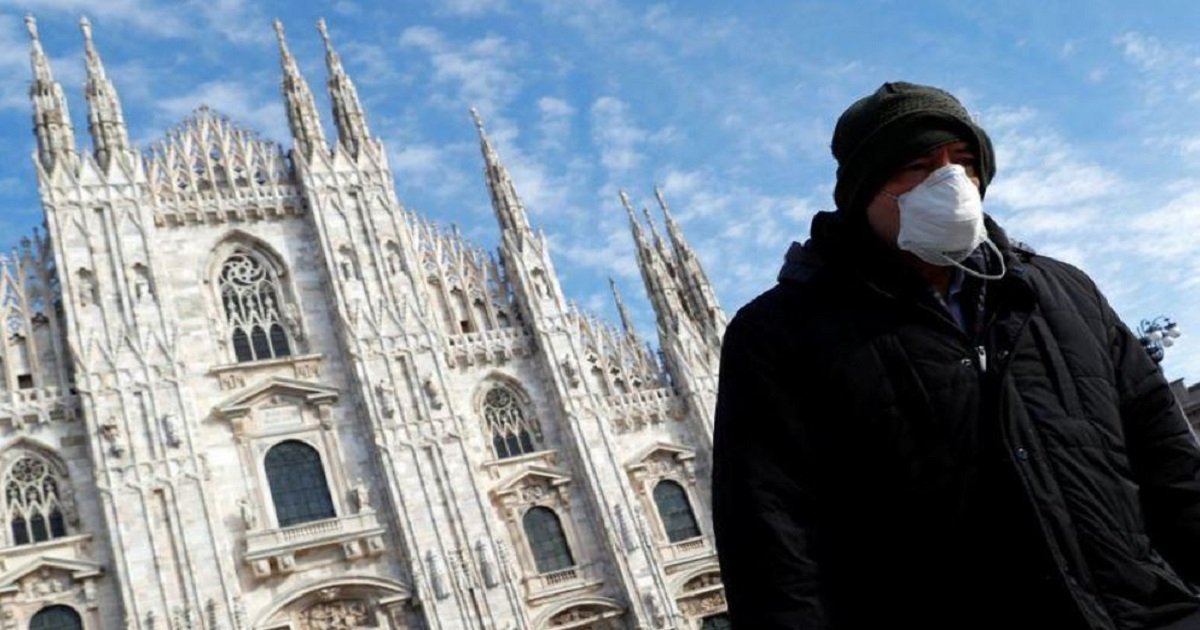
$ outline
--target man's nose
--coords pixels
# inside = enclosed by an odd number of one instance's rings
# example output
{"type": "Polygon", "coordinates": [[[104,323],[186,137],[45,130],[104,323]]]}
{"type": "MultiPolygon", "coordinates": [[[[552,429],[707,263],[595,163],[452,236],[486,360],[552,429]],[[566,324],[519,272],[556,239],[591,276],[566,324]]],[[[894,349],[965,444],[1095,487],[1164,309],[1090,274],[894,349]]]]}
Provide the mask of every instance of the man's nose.
{"type": "Polygon", "coordinates": [[[951,158],[952,153],[949,145],[936,148],[933,154],[933,165],[935,170],[952,163],[951,158]]]}

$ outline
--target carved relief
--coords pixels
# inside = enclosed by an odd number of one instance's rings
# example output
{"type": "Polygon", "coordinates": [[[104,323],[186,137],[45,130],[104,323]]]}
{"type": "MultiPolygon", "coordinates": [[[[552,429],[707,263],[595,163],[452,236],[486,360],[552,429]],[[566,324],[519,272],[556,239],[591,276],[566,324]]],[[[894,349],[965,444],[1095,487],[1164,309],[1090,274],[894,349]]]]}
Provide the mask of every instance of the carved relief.
{"type": "Polygon", "coordinates": [[[319,603],[307,609],[303,615],[302,627],[306,630],[350,630],[374,625],[369,605],[365,602],[360,600],[342,600],[319,603]]]}

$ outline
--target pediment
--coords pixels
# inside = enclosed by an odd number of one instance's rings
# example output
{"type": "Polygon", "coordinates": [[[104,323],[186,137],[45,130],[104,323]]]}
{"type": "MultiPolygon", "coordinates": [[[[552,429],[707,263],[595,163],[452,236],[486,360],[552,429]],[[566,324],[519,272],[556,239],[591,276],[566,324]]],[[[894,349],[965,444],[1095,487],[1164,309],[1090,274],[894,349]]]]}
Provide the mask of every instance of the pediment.
{"type": "Polygon", "coordinates": [[[0,575],[0,594],[4,594],[18,591],[22,580],[35,573],[56,573],[67,576],[73,581],[78,581],[103,575],[103,568],[100,564],[88,561],[50,556],[38,556],[27,561],[0,575]]]}
{"type": "Polygon", "coordinates": [[[569,477],[551,468],[540,466],[529,466],[501,482],[494,491],[498,495],[506,495],[528,487],[539,486],[553,488],[557,488],[572,481],[569,477]]]}
{"type": "Polygon", "coordinates": [[[680,445],[664,442],[656,442],[656,443],[639,451],[627,464],[627,468],[632,469],[643,466],[647,463],[656,459],[672,460],[681,464],[694,460],[696,456],[695,451],[680,445]]]}
{"type": "Polygon", "coordinates": [[[228,419],[244,416],[257,407],[290,402],[297,405],[318,405],[334,403],[338,399],[339,391],[335,388],[306,381],[277,377],[271,377],[259,383],[242,390],[214,407],[214,411],[218,416],[228,419]]]}

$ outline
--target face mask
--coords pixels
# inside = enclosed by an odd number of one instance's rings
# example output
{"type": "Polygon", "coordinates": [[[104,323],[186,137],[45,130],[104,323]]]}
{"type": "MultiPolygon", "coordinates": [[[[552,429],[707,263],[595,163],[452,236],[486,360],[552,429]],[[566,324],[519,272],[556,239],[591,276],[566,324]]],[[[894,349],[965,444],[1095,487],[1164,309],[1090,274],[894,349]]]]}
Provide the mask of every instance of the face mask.
{"type": "Polygon", "coordinates": [[[994,244],[988,240],[983,220],[982,203],[978,187],[967,175],[963,165],[949,164],[932,172],[923,182],[904,194],[892,196],[900,207],[900,226],[897,242],[899,248],[912,253],[925,262],[939,266],[955,266],[972,275],[988,279],[998,279],[1004,275],[1003,260],[994,244]],[[994,276],[980,273],[959,264],[983,243],[988,243],[1001,262],[1001,272],[994,276]]]}

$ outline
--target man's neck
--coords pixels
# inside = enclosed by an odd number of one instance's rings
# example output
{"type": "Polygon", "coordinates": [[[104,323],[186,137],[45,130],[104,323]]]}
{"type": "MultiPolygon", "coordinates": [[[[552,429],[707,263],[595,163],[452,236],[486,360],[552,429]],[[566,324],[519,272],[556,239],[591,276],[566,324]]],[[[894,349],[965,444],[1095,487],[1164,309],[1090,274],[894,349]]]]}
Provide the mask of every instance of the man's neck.
{"type": "Polygon", "coordinates": [[[953,277],[953,267],[932,265],[905,251],[905,258],[914,269],[925,279],[929,286],[936,290],[943,298],[947,297],[953,277]]]}

